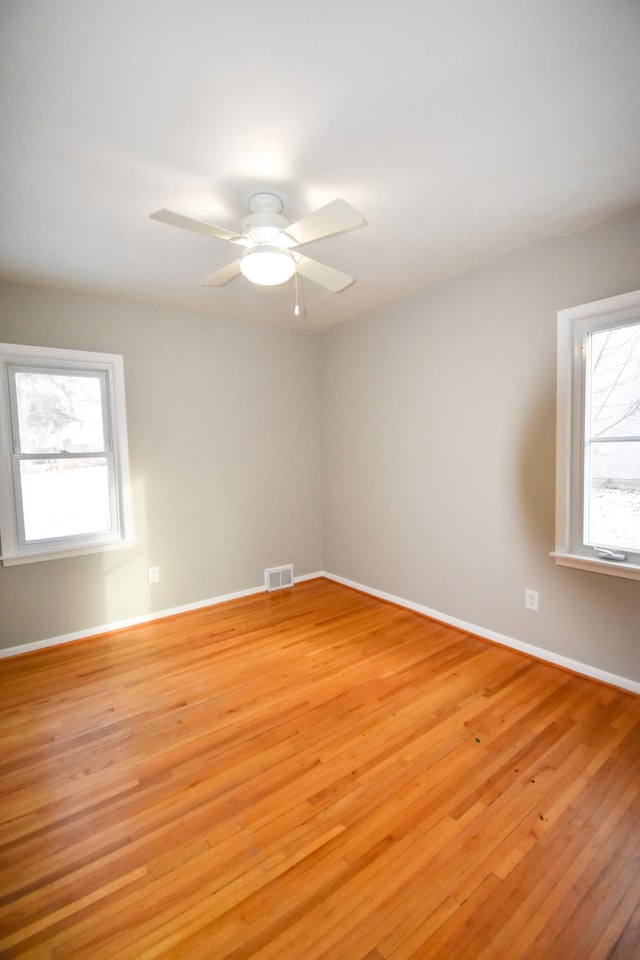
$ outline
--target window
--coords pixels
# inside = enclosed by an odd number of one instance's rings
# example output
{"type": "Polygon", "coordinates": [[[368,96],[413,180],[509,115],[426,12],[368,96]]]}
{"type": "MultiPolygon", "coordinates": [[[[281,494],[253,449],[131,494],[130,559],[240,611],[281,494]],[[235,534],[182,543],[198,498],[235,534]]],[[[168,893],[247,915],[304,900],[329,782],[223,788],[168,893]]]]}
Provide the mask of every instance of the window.
{"type": "Polygon", "coordinates": [[[594,303],[560,311],[558,317],[557,491],[555,559],[557,563],[640,580],[640,290],[594,303]]]}
{"type": "Polygon", "coordinates": [[[0,344],[0,468],[3,480],[0,489],[0,529],[2,561],[5,565],[86,553],[131,543],[131,525],[123,366],[122,356],[114,355],[0,344]]]}

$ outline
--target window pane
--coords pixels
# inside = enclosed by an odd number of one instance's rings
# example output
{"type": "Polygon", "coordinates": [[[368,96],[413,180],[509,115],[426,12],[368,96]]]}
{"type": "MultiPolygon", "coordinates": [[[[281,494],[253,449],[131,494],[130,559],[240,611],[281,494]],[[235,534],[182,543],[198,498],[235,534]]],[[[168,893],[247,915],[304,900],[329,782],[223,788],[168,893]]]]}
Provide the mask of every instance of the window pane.
{"type": "Polygon", "coordinates": [[[585,542],[594,546],[610,546],[633,551],[640,551],[640,442],[592,443],[590,451],[590,472],[586,483],[587,499],[586,509],[585,542]]]}
{"type": "Polygon", "coordinates": [[[77,374],[55,374],[30,371],[16,371],[15,377],[20,447],[22,453],[51,453],[65,451],[74,453],[103,451],[105,447],[102,376],[85,376],[77,374]]]}
{"type": "Polygon", "coordinates": [[[30,542],[45,539],[94,533],[103,533],[111,531],[111,515],[107,458],[91,459],[37,460],[20,461],[20,472],[25,532],[25,541],[30,542]]]}
{"type": "Polygon", "coordinates": [[[590,429],[592,438],[620,436],[640,436],[640,323],[592,332],[590,347],[591,366],[590,429]]]}

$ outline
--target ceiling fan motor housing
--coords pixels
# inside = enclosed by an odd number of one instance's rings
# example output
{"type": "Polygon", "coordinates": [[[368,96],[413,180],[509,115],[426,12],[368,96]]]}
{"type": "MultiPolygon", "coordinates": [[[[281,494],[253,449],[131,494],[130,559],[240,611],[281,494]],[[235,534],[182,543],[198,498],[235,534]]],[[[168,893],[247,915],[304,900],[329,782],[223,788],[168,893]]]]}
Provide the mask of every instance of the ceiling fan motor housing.
{"type": "Polygon", "coordinates": [[[249,198],[248,205],[250,213],[241,224],[242,235],[258,243],[264,243],[277,244],[280,232],[290,225],[290,221],[281,214],[283,207],[282,200],[274,194],[268,193],[256,193],[249,198]]]}

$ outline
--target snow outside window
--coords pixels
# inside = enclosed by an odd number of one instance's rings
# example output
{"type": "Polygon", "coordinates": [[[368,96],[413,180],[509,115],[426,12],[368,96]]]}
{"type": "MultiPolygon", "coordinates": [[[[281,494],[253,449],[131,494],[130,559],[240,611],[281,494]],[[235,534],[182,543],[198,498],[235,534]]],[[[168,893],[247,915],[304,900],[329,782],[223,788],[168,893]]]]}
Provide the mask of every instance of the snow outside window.
{"type": "Polygon", "coordinates": [[[130,543],[129,483],[124,392],[123,365],[121,356],[2,344],[0,350],[1,429],[0,458],[3,480],[0,498],[0,529],[3,563],[7,565],[89,552],[130,543]]]}
{"type": "Polygon", "coordinates": [[[557,497],[555,562],[627,578],[640,579],[640,290],[632,293],[561,311],[558,315],[557,497]]]}

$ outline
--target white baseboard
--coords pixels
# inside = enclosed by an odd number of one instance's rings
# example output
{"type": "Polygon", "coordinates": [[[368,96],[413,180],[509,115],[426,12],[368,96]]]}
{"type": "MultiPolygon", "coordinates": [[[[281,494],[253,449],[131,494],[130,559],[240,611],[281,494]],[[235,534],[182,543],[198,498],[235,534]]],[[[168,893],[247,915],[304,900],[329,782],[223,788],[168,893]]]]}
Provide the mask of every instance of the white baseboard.
{"type": "MultiPolygon", "coordinates": [[[[532,657],[636,694],[640,694],[640,682],[625,678],[533,645],[525,643],[491,630],[453,617],[425,606],[325,571],[319,571],[294,578],[296,583],[323,577],[457,628],[465,632],[521,652],[532,657]]],[[[102,634],[202,608],[253,595],[266,592],[265,585],[255,587],[128,619],[101,625],[93,628],[0,650],[0,659],[102,634]]]]}
{"type": "Polygon", "coordinates": [[[539,660],[545,661],[573,672],[591,678],[636,694],[640,694],[640,682],[616,675],[592,666],[555,653],[551,651],[523,642],[499,633],[458,619],[397,596],[372,588],[325,571],[321,574],[328,579],[381,599],[414,611],[430,618],[444,623],[476,636],[513,649],[539,660]]]}
{"type": "MultiPolygon", "coordinates": [[[[16,646],[0,649],[0,659],[54,646],[150,622],[183,613],[260,593],[266,592],[266,587],[262,585],[256,587],[187,604],[123,620],[117,621],[72,633],[16,646]]],[[[295,582],[301,582],[312,579],[316,579],[324,575],[320,572],[295,577],[295,582]]]]}

